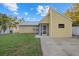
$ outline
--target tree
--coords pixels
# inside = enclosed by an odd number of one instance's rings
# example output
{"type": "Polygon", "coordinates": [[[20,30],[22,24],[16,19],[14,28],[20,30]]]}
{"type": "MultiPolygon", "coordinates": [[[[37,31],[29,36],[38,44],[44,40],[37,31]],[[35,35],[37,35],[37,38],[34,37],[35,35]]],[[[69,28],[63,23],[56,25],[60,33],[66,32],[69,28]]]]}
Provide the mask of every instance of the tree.
{"type": "Polygon", "coordinates": [[[72,7],[65,12],[65,15],[71,18],[73,23],[73,25],[79,25],[79,3],[72,4],[72,7]]]}
{"type": "Polygon", "coordinates": [[[19,19],[17,18],[19,17],[14,17],[12,16],[8,18],[10,19],[9,23],[9,29],[17,28],[17,26],[19,23],[23,23],[24,21],[24,19],[23,18],[19,19]]]}
{"type": "Polygon", "coordinates": [[[5,14],[0,13],[0,33],[2,30],[5,34],[5,32],[8,27],[10,31],[11,28],[17,27],[15,26],[21,22],[19,21],[18,21],[17,17],[14,17],[8,16],[5,14]]]}
{"type": "Polygon", "coordinates": [[[23,18],[19,19],[17,17],[9,16],[8,16],[5,14],[0,13],[0,33],[2,30],[5,34],[6,29],[9,28],[9,30],[13,28],[16,28],[17,24],[24,22],[24,19],[23,18]]]}
{"type": "Polygon", "coordinates": [[[5,33],[5,31],[7,28],[7,24],[9,20],[7,15],[3,14],[0,13],[0,32],[2,29],[5,33]]]}

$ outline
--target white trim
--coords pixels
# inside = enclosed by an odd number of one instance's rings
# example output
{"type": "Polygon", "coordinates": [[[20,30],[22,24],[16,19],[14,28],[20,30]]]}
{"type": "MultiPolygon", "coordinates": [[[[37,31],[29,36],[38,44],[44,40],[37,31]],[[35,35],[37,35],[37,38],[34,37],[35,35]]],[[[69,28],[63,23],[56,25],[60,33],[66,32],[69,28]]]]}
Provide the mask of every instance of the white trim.
{"type": "Polygon", "coordinates": [[[79,1],[79,0],[1,0],[0,3],[78,3],[79,1]]]}

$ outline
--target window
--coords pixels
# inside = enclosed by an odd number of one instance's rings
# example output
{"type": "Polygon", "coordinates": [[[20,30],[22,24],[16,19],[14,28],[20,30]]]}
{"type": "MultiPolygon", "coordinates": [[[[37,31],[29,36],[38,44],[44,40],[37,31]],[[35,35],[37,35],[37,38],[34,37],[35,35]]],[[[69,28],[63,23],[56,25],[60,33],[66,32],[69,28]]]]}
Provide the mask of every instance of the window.
{"type": "Polygon", "coordinates": [[[60,28],[64,28],[64,24],[59,24],[58,27],[60,28]]]}
{"type": "Polygon", "coordinates": [[[43,28],[43,30],[46,30],[46,25],[44,25],[43,28]]]}

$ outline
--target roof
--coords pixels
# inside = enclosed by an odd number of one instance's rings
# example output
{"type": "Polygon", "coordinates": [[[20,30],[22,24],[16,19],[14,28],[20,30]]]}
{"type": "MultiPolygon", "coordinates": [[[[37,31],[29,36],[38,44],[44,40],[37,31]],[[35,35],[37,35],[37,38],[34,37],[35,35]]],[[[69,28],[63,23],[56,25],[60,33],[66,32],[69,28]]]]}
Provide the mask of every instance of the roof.
{"type": "Polygon", "coordinates": [[[27,21],[23,23],[18,24],[21,25],[38,25],[39,23],[39,21],[27,21]]]}
{"type": "Polygon", "coordinates": [[[44,18],[45,19],[50,13],[50,11],[52,11],[56,12],[65,18],[70,20],[72,23],[72,19],[63,14],[62,14],[53,8],[50,7],[47,14],[46,15],[41,21],[40,19],[40,24],[44,18]]]}
{"type": "Polygon", "coordinates": [[[72,23],[72,19],[64,14],[63,14],[59,12],[55,9],[54,8],[50,8],[50,10],[56,12],[65,18],[70,20],[72,23]]]}
{"type": "Polygon", "coordinates": [[[47,14],[46,15],[46,17],[45,15],[41,21],[40,19],[40,23],[47,17],[49,16],[49,10],[47,14]]]}

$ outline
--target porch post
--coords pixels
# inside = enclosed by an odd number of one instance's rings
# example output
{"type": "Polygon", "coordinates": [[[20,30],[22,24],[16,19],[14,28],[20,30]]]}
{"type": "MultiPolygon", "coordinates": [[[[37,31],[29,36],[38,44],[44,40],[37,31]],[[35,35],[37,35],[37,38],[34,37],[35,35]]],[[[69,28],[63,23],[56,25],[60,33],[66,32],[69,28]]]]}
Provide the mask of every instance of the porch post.
{"type": "Polygon", "coordinates": [[[40,23],[39,28],[39,34],[40,36],[42,31],[41,28],[42,30],[42,25],[40,23]]]}

